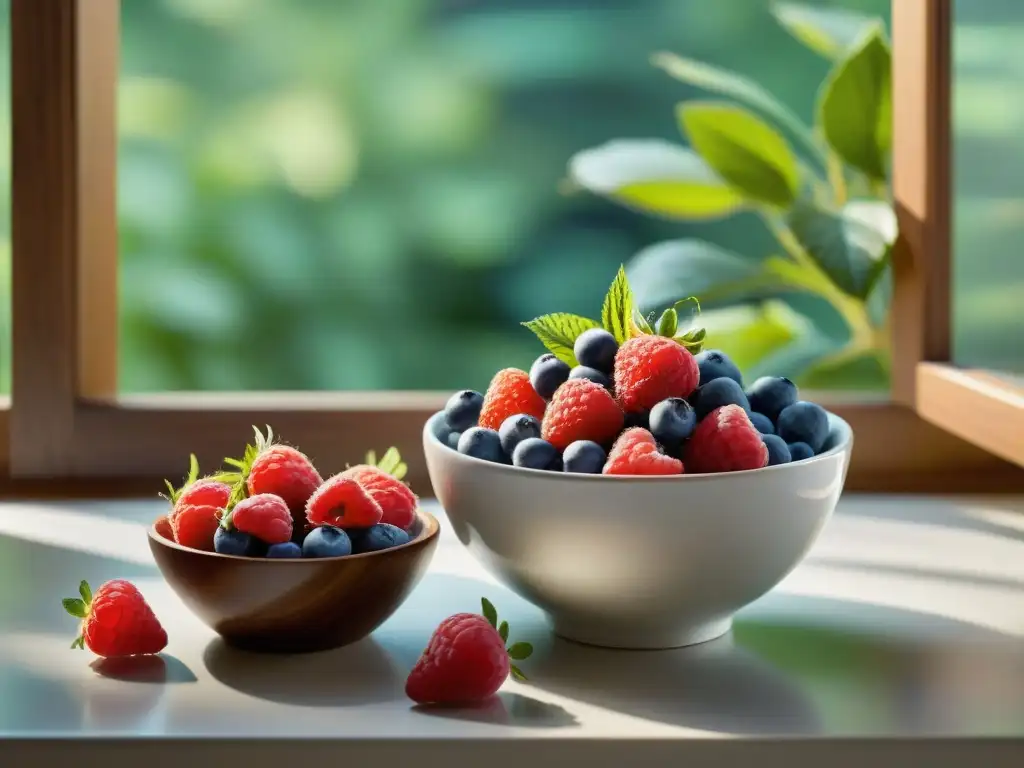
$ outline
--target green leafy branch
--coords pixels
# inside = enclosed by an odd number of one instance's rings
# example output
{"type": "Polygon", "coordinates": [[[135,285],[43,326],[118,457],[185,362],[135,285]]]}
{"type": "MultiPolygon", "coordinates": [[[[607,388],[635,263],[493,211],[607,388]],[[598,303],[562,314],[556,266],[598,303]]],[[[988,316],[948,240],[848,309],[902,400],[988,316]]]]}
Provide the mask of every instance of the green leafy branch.
{"type": "Polygon", "coordinates": [[[889,193],[892,108],[891,49],[882,20],[850,12],[777,2],[771,6],[775,19],[798,40],[834,63],[818,92],[814,126],[808,126],[761,85],[744,76],[671,53],[655,53],[651,63],[675,79],[711,94],[713,98],[688,101],[677,106],[677,121],[690,146],[659,140],[617,140],[580,152],[569,161],[569,176],[575,185],[646,214],[686,222],[717,220],[745,211],[759,215],[782,251],[759,259],[744,257],[698,239],[669,241],[645,248],[629,263],[629,277],[637,291],[636,305],[651,308],[675,305],[680,296],[696,295],[704,305],[712,307],[783,301],[800,314],[808,296],[825,301],[839,317],[848,332],[846,339],[829,340],[814,354],[788,354],[790,369],[778,373],[812,375],[821,364],[835,372],[834,361],[874,357],[884,370],[888,359],[888,305],[891,294],[891,253],[898,231],[889,193]]]}

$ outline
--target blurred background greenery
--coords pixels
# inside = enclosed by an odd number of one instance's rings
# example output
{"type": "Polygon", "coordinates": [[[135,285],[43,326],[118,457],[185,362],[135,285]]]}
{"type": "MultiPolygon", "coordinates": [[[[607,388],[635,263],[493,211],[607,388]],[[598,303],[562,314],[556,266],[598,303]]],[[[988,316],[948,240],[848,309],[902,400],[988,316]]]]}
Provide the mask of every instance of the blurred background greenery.
{"type": "MultiPolygon", "coordinates": [[[[526,365],[543,350],[520,321],[554,310],[594,315],[615,268],[651,242],[697,236],[758,259],[773,248],[772,238],[752,214],[712,223],[683,225],[641,217],[588,194],[567,194],[561,184],[572,153],[614,137],[679,138],[672,107],[699,94],[649,66],[650,53],[667,49],[754,77],[808,122],[829,62],[798,44],[772,20],[765,0],[164,0],[123,3],[122,74],[120,87],[121,389],[127,391],[194,389],[338,389],[483,387],[497,367],[526,365]]],[[[1023,192],[1013,152],[1023,115],[1012,96],[1024,70],[1012,32],[1024,14],[1016,0],[965,0],[957,6],[971,21],[957,27],[957,149],[979,157],[963,175],[973,192],[957,197],[957,359],[1020,368],[1019,317],[1011,298],[1024,282],[1024,261],[1011,251],[1023,192]]],[[[744,345],[782,344],[810,329],[826,334],[842,332],[828,307],[772,306],[707,313],[710,343],[741,352],[744,345]],[[748,333],[752,319],[769,332],[748,333]]],[[[0,184],[0,387],[9,383],[9,184],[0,184]]],[[[888,17],[889,0],[818,0],[810,4],[888,17]]],[[[0,103],[0,141],[9,146],[9,103],[0,103]]],[[[9,179],[9,151],[0,152],[0,174],[9,179]]],[[[0,0],[4,51],[8,0],[0,0]]]]}

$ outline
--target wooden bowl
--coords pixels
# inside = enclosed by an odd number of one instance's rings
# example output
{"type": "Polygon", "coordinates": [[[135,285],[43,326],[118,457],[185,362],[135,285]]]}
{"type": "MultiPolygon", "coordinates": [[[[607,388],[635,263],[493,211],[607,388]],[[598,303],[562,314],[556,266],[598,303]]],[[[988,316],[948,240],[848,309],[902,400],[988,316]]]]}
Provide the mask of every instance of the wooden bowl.
{"type": "Polygon", "coordinates": [[[189,609],[233,646],[255,651],[286,653],[326,650],[356,642],[371,633],[401,605],[425,572],[438,542],[439,523],[431,514],[420,510],[410,532],[414,536],[410,543],[383,551],[332,558],[310,559],[267,559],[249,558],[192,550],[162,537],[152,527],[149,532],[149,545],[161,573],[189,609]]]}

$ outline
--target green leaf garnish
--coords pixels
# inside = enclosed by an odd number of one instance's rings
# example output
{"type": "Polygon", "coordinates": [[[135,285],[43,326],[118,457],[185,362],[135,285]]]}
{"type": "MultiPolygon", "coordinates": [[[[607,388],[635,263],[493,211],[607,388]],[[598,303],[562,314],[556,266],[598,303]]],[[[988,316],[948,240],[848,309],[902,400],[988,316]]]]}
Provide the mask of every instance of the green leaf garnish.
{"type": "Polygon", "coordinates": [[[578,365],[573,350],[576,339],[586,330],[601,327],[599,323],[591,319],[569,313],[552,313],[535,318],[522,324],[533,332],[547,349],[562,361],[571,366],[578,365]]]}
{"type": "Polygon", "coordinates": [[[620,345],[631,337],[630,326],[633,315],[634,302],[632,290],[629,284],[624,267],[620,266],[604,300],[601,313],[601,325],[613,335],[620,345]]]}
{"type": "Polygon", "coordinates": [[[366,457],[366,463],[371,466],[374,466],[399,480],[403,479],[407,473],[408,467],[402,460],[398,449],[392,446],[384,454],[379,461],[376,458],[376,453],[372,450],[367,452],[366,457]]]}
{"type": "Polygon", "coordinates": [[[527,681],[526,677],[520,669],[514,664],[510,664],[510,672],[513,678],[518,681],[523,682],[527,681]]]}
{"type": "Polygon", "coordinates": [[[507,643],[509,632],[509,626],[507,621],[502,621],[498,628],[499,635],[504,643],[507,643]]]}
{"type": "Polygon", "coordinates": [[[527,642],[517,642],[508,648],[508,654],[510,658],[519,661],[526,659],[532,654],[533,648],[531,644],[527,642]]]}
{"type": "Polygon", "coordinates": [[[64,608],[69,614],[78,618],[85,618],[87,615],[87,607],[85,602],[78,598],[66,598],[61,601],[64,608]]]}
{"type": "Polygon", "coordinates": [[[491,626],[497,628],[498,621],[497,620],[497,612],[493,604],[486,598],[482,598],[481,602],[482,604],[482,611],[483,615],[491,626]]]}
{"type": "Polygon", "coordinates": [[[92,600],[92,592],[90,586],[86,580],[81,580],[79,587],[79,594],[86,605],[91,604],[92,600]]]}
{"type": "Polygon", "coordinates": [[[664,311],[658,323],[657,330],[658,335],[663,336],[670,337],[674,336],[678,327],[678,314],[674,308],[670,308],[664,311]]]}
{"type": "Polygon", "coordinates": [[[194,454],[190,454],[190,460],[189,471],[185,479],[180,487],[176,488],[172,485],[170,481],[165,479],[165,485],[168,491],[167,495],[161,494],[159,495],[164,498],[173,506],[180,497],[182,492],[198,479],[199,473],[199,466],[197,458],[194,454]]]}

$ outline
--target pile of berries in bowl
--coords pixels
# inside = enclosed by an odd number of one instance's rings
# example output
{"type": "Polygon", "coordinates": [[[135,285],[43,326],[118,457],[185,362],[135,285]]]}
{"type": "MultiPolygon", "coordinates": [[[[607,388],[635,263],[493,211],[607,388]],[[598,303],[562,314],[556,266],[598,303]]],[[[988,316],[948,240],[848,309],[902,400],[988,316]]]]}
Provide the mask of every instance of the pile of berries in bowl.
{"type": "Polygon", "coordinates": [[[351,643],[367,635],[395,611],[422,576],[436,547],[437,520],[418,508],[418,497],[402,480],[407,469],[396,449],[389,449],[378,461],[371,451],[365,463],[343,469],[325,480],[308,457],[295,448],[275,441],[269,427],[266,436],[257,429],[254,443],[246,446],[242,459],[226,459],[226,470],[201,478],[193,455],[188,477],[179,489],[168,483],[170,510],[157,520],[150,531],[150,548],[165,578],[190,609],[231,644],[258,650],[283,651],[321,650],[351,643]]]}
{"type": "Polygon", "coordinates": [[[433,486],[459,538],[500,580],[547,612],[558,633],[583,642],[620,647],[671,647],[707,640],[728,631],[734,612],[770,589],[800,561],[835,507],[844,482],[853,440],[849,425],[817,404],[800,399],[798,389],[787,377],[760,377],[745,388],[741,370],[720,350],[702,350],[703,330],[677,331],[676,306],[655,322],[634,311],[628,282],[621,270],[604,302],[601,323],[559,312],[526,323],[549,349],[527,371],[510,368],[497,372],[485,393],[458,391],[424,428],[424,447],[433,486]]]}

